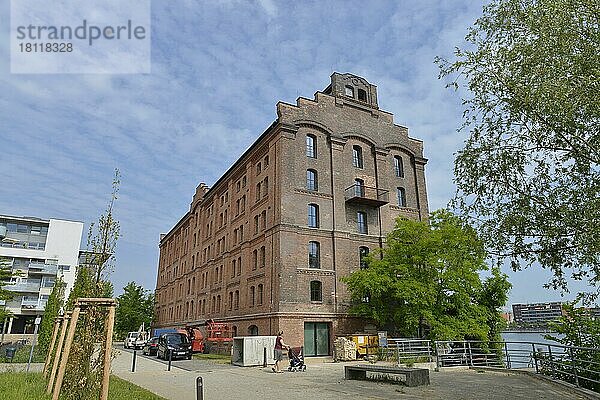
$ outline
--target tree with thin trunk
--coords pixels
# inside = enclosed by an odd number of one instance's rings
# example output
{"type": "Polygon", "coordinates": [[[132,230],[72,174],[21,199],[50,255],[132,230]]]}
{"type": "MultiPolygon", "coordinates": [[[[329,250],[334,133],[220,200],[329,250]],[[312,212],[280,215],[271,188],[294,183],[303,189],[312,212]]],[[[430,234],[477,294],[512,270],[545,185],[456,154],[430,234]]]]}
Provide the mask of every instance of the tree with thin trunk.
{"type": "MultiPolygon", "coordinates": [[[[113,288],[108,276],[114,267],[114,256],[119,235],[119,224],[114,215],[114,208],[120,182],[119,170],[115,170],[111,196],[106,210],[99,218],[97,224],[91,224],[88,236],[88,241],[84,257],[80,262],[75,283],[66,306],[68,310],[72,309],[77,298],[97,298],[113,296],[113,288]]],[[[61,397],[67,399],[86,400],[97,399],[100,392],[104,351],[104,346],[106,339],[105,323],[108,310],[103,307],[87,307],[78,322],[65,377],[61,397]]]]}

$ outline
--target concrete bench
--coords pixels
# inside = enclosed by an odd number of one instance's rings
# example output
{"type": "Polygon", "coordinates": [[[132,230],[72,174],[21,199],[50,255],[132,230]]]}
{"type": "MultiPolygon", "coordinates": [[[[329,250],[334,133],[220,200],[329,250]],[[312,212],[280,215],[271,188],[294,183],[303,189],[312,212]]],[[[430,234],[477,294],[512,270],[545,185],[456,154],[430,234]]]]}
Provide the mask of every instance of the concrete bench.
{"type": "Polygon", "coordinates": [[[345,379],[350,380],[367,380],[367,372],[378,374],[400,375],[404,375],[406,380],[403,383],[410,387],[430,384],[429,373],[429,369],[417,368],[405,368],[389,366],[369,365],[360,364],[358,365],[349,365],[345,366],[345,379]]]}

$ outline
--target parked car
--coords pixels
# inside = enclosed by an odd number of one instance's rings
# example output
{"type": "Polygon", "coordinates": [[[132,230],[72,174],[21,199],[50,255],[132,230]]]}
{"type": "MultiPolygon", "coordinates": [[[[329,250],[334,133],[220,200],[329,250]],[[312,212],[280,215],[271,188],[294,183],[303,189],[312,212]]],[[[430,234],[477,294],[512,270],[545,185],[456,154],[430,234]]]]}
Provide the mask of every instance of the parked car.
{"type": "Polygon", "coordinates": [[[165,333],[160,336],[158,342],[157,357],[165,360],[169,359],[169,355],[171,355],[172,359],[183,358],[192,359],[192,354],[191,343],[186,334],[180,333],[165,333]]]}
{"type": "Polygon", "coordinates": [[[157,354],[158,344],[158,337],[153,337],[147,341],[143,348],[142,352],[145,356],[147,354],[152,356],[157,354]]]}
{"type": "Polygon", "coordinates": [[[137,332],[129,332],[125,339],[124,344],[124,348],[128,348],[139,349],[143,347],[146,341],[145,338],[145,332],[139,332],[135,331],[137,332]]]}

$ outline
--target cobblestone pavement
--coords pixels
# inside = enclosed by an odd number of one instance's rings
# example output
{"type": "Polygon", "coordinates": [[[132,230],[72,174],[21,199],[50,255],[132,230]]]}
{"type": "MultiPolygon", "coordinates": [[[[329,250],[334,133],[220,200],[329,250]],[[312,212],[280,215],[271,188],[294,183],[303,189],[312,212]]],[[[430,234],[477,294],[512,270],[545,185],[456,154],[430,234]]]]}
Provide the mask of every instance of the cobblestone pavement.
{"type": "Polygon", "coordinates": [[[500,372],[479,372],[464,369],[430,372],[431,385],[411,388],[383,382],[344,380],[343,363],[329,363],[309,364],[306,372],[275,374],[268,368],[221,365],[203,360],[179,360],[172,363],[172,370],[168,373],[166,364],[156,361],[155,357],[138,357],[136,372],[131,372],[132,353],[120,350],[112,365],[113,373],[168,399],[181,400],[195,400],[195,380],[200,375],[204,380],[204,399],[258,399],[265,400],[278,399],[310,399],[345,400],[357,398],[364,399],[431,399],[476,400],[533,399],[572,400],[585,399],[569,390],[530,376],[500,372]]]}

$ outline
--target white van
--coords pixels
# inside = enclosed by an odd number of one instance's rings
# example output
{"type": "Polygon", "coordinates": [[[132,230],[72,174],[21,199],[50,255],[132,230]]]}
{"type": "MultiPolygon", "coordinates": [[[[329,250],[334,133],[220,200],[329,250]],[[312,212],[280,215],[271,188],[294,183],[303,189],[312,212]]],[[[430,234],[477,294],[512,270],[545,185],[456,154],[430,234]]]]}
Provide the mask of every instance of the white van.
{"type": "Polygon", "coordinates": [[[124,343],[124,348],[131,348],[136,349],[141,348],[144,346],[145,342],[144,336],[145,332],[140,332],[134,331],[136,332],[129,332],[126,337],[124,343]]]}

